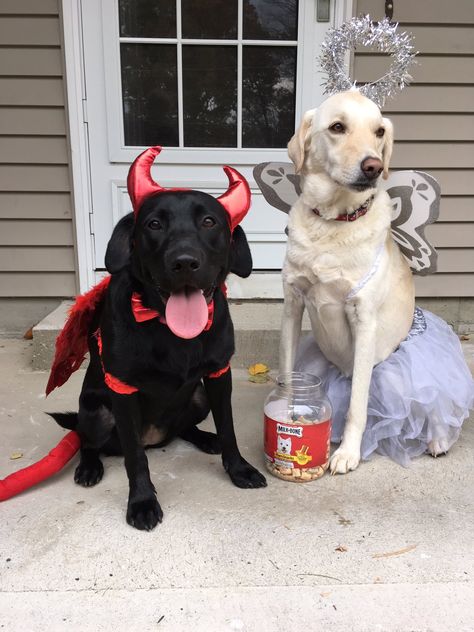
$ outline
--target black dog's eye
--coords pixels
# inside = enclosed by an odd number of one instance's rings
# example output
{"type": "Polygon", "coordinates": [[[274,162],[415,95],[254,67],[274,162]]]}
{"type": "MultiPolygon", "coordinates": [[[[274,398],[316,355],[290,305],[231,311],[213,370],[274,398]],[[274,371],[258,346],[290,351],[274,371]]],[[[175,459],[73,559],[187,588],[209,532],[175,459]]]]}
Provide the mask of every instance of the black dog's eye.
{"type": "Polygon", "coordinates": [[[216,222],[212,217],[208,216],[202,220],[202,226],[206,228],[210,228],[214,226],[216,223],[216,222]]]}
{"type": "Polygon", "coordinates": [[[341,134],[345,132],[346,130],[345,126],[341,123],[339,122],[335,122],[337,123],[332,124],[329,128],[331,131],[337,134],[341,134]]]}
{"type": "Polygon", "coordinates": [[[376,133],[375,133],[378,138],[382,138],[383,137],[385,133],[385,129],[382,127],[381,127],[377,129],[376,133]]]}
{"type": "Polygon", "coordinates": [[[162,229],[162,225],[157,219],[153,219],[148,223],[148,227],[153,230],[160,230],[162,229]]]}

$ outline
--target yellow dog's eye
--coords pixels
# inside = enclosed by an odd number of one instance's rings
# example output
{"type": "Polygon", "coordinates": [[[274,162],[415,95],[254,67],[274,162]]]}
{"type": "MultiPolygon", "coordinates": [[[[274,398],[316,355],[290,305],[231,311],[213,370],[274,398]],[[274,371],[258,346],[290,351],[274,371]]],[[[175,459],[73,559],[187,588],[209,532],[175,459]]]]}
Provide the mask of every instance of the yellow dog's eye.
{"type": "Polygon", "coordinates": [[[375,133],[378,138],[382,138],[383,137],[385,133],[385,129],[382,127],[379,127],[375,133]]]}
{"type": "Polygon", "coordinates": [[[342,123],[338,122],[336,122],[329,127],[330,130],[335,133],[340,134],[344,133],[346,129],[344,125],[342,123]]]}

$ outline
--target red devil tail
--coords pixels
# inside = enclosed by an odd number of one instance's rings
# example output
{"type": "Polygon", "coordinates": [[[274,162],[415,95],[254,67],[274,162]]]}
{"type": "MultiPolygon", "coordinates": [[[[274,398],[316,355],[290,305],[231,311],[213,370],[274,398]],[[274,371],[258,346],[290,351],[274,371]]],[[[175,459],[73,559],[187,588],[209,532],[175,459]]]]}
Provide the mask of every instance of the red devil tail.
{"type": "Polygon", "coordinates": [[[39,461],[0,480],[0,502],[4,501],[49,478],[62,469],[67,462],[76,454],[80,447],[80,440],[79,436],[75,431],[71,431],[63,437],[56,447],[51,450],[49,454],[39,461]]]}
{"type": "Polygon", "coordinates": [[[56,340],[56,350],[46,389],[46,395],[66,382],[72,373],[80,367],[88,350],[88,334],[97,306],[103,298],[111,277],[108,276],[86,293],[77,297],[75,302],[71,309],[65,325],[56,340]]]}

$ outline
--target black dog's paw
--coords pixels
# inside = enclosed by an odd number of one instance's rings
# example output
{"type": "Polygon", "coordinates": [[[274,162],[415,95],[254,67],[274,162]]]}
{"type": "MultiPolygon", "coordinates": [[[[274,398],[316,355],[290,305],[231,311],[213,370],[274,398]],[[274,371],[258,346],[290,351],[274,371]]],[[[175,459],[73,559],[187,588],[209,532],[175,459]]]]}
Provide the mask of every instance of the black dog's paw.
{"type": "Polygon", "coordinates": [[[88,461],[81,460],[75,471],[74,477],[74,481],[81,486],[88,487],[94,486],[102,480],[104,472],[104,468],[101,461],[99,458],[88,461]]]}
{"type": "Polygon", "coordinates": [[[196,429],[199,434],[197,441],[193,441],[194,445],[202,451],[209,454],[220,454],[222,451],[222,446],[217,434],[211,432],[203,431],[196,429]]]}
{"type": "Polygon", "coordinates": [[[129,525],[141,530],[151,531],[157,524],[162,522],[163,516],[163,512],[160,505],[155,497],[153,497],[146,500],[138,501],[129,501],[126,518],[129,525]]]}
{"type": "Polygon", "coordinates": [[[232,466],[224,464],[224,466],[230,477],[234,485],[240,488],[255,488],[266,487],[267,483],[265,477],[255,468],[242,458],[238,463],[232,466]]]}
{"type": "Polygon", "coordinates": [[[209,454],[220,454],[222,451],[222,446],[217,434],[211,432],[203,431],[195,427],[190,430],[182,434],[181,436],[184,440],[188,441],[194,445],[200,450],[209,454]]]}

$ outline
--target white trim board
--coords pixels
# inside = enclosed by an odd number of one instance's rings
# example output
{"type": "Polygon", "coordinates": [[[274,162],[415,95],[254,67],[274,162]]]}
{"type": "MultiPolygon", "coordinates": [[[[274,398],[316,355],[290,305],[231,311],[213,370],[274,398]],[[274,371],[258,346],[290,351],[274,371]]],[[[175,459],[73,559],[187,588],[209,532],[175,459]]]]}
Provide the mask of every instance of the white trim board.
{"type": "Polygon", "coordinates": [[[69,131],[70,151],[71,199],[73,206],[73,214],[77,260],[78,291],[82,293],[91,287],[95,281],[93,247],[90,225],[91,193],[89,174],[89,161],[87,141],[87,126],[84,122],[85,85],[83,71],[82,33],[81,12],[81,0],[61,0],[62,33],[64,50],[67,117],[69,131]]]}

